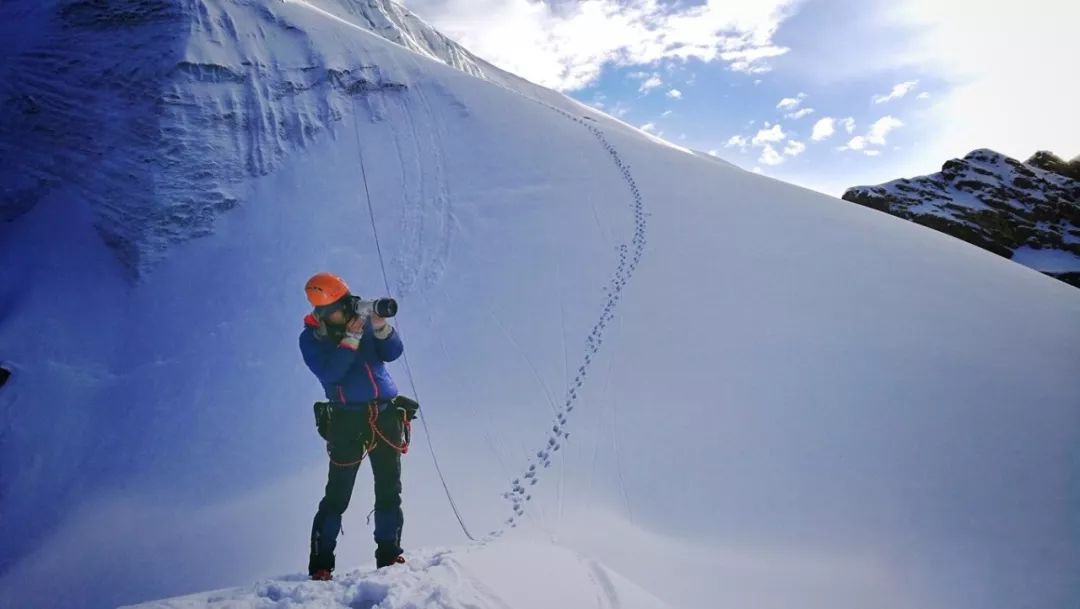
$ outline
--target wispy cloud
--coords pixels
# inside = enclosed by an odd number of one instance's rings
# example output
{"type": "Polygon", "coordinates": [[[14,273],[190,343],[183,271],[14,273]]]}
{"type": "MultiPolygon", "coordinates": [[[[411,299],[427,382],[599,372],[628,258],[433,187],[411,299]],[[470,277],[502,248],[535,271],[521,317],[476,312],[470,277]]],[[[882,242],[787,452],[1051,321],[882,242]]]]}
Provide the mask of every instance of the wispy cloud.
{"type": "Polygon", "coordinates": [[[676,5],[660,0],[597,0],[554,3],[531,0],[405,0],[416,13],[478,55],[503,68],[541,84],[563,90],[580,89],[596,79],[604,65],[654,65],[659,61],[695,59],[705,62],[724,61],[732,71],[750,73],[769,71],[769,59],[788,53],[788,49],[774,44],[772,39],[780,24],[790,15],[798,0],[737,0],[676,5]]]}
{"type": "Polygon", "coordinates": [[[639,92],[646,94],[653,89],[662,85],[663,81],[658,74],[653,74],[644,79],[639,88],[639,92]]]}
{"type": "Polygon", "coordinates": [[[667,97],[674,99],[682,99],[683,95],[681,91],[677,89],[672,89],[667,92],[667,97]]]}
{"type": "Polygon", "coordinates": [[[654,122],[649,122],[644,124],[639,127],[642,131],[649,132],[653,132],[656,130],[656,126],[654,122]]]}
{"type": "Polygon", "coordinates": [[[798,107],[807,96],[807,93],[800,93],[795,97],[783,98],[777,103],[776,108],[781,110],[790,111],[798,107]]]}
{"type": "Polygon", "coordinates": [[[914,80],[895,84],[890,93],[882,95],[875,95],[872,101],[876,104],[886,103],[892,100],[902,98],[917,87],[919,80],[914,80]]]}
{"type": "Polygon", "coordinates": [[[940,159],[964,154],[975,148],[988,146],[1012,156],[1023,158],[1040,149],[1050,149],[1069,157],[1080,153],[1080,121],[1061,119],[1075,115],[1076,100],[1080,97],[1080,81],[1063,73],[1071,58],[1080,57],[1080,38],[1075,31],[1080,19],[1080,3],[1057,0],[1031,0],[997,3],[991,9],[972,0],[889,0],[891,24],[917,33],[895,54],[903,69],[913,65],[945,82],[940,91],[933,91],[933,110],[919,122],[927,129],[919,157],[940,159]]]}
{"type": "Polygon", "coordinates": [[[816,111],[812,108],[803,108],[791,113],[785,114],[785,118],[793,120],[797,120],[814,113],[816,111]]]}

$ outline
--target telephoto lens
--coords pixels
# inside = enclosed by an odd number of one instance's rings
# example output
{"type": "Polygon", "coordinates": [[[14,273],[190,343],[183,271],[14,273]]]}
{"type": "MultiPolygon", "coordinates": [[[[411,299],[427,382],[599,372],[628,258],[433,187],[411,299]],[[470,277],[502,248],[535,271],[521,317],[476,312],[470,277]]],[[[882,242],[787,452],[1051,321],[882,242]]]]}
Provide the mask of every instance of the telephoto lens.
{"type": "Polygon", "coordinates": [[[392,298],[382,298],[375,300],[372,304],[372,308],[376,315],[386,318],[395,317],[398,310],[398,303],[392,298]]]}

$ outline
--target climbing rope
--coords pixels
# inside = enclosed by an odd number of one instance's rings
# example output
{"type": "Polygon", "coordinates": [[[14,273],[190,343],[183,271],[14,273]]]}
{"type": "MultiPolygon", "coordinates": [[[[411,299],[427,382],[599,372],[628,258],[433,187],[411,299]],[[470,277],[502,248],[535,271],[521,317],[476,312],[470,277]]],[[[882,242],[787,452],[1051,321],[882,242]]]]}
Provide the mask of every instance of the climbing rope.
{"type": "MultiPolygon", "coordinates": [[[[387,295],[390,296],[392,291],[389,284],[383,255],[380,244],[372,201],[369,189],[359,132],[359,125],[357,121],[357,109],[354,101],[353,111],[354,132],[364,188],[374,240],[376,245],[381,270],[387,295]]],[[[472,541],[476,541],[467,528],[446,481],[437,458],[431,439],[431,435],[422,411],[418,411],[417,415],[421,422],[437,474],[440,480],[452,510],[465,536],[472,541]]],[[[407,353],[403,353],[403,359],[408,379],[413,396],[417,402],[424,403],[417,391],[407,353]]]]}

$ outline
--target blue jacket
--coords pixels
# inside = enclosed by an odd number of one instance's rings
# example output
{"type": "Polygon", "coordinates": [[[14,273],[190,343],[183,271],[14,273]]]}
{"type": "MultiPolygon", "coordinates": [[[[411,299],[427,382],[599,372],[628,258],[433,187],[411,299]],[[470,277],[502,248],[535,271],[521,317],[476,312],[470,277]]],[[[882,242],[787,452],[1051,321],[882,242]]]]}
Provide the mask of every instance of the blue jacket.
{"type": "Polygon", "coordinates": [[[299,338],[299,345],[305,362],[324,387],[326,398],[333,402],[369,402],[374,399],[387,399],[395,397],[398,393],[396,385],[384,363],[396,360],[403,353],[403,345],[397,330],[392,327],[389,335],[382,339],[377,338],[369,320],[365,324],[362,338],[356,351],[340,346],[330,339],[319,339],[316,334],[319,323],[310,313],[305,319],[305,327],[299,338]]]}

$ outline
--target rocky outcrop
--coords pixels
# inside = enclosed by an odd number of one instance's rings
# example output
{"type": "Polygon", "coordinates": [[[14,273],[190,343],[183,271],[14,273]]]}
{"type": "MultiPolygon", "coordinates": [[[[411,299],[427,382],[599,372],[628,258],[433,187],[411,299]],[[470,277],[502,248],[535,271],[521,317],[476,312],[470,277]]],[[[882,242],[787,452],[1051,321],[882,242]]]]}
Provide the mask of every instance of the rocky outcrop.
{"type": "Polygon", "coordinates": [[[901,179],[875,186],[860,186],[847,189],[842,198],[946,233],[1080,287],[1080,157],[1067,163],[1050,152],[1039,152],[1025,163],[988,149],[978,149],[961,158],[946,162],[939,173],[908,179],[901,179]]]}

